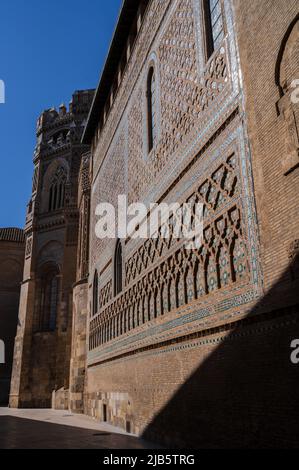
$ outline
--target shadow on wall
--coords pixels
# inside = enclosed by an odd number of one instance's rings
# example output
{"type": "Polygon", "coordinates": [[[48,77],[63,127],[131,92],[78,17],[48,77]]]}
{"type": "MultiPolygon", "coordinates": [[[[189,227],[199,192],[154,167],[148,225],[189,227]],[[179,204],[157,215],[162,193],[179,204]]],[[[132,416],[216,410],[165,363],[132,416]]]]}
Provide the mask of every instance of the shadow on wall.
{"type": "Polygon", "coordinates": [[[299,448],[299,366],[291,362],[291,342],[295,339],[299,339],[299,255],[297,254],[288,270],[271,290],[250,313],[246,319],[237,323],[209,357],[180,388],[144,431],[143,438],[157,440],[172,448],[202,449],[209,448],[299,448]]]}

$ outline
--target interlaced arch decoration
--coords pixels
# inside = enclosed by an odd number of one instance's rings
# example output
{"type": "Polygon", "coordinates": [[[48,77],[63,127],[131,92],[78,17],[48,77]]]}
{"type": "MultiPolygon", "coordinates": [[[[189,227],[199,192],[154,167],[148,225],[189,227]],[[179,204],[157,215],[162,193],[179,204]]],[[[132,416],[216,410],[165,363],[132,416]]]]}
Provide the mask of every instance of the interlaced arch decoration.
{"type": "MultiPolygon", "coordinates": [[[[124,267],[124,282],[123,291],[115,299],[103,298],[99,313],[90,323],[90,350],[95,349],[131,331],[139,326],[182,308],[194,302],[207,302],[208,297],[233,287],[242,288],[247,285],[251,277],[251,267],[248,261],[248,244],[243,217],[243,209],[240,201],[241,191],[238,155],[232,152],[223,157],[222,163],[214,167],[213,171],[206,174],[194,189],[194,193],[188,197],[187,202],[193,206],[199,202],[203,204],[205,220],[204,235],[201,247],[195,250],[187,250],[175,235],[173,218],[169,219],[170,239],[163,239],[160,229],[158,239],[147,239],[126,261],[124,267]]],[[[117,256],[115,255],[115,268],[117,265],[117,256]]]]}

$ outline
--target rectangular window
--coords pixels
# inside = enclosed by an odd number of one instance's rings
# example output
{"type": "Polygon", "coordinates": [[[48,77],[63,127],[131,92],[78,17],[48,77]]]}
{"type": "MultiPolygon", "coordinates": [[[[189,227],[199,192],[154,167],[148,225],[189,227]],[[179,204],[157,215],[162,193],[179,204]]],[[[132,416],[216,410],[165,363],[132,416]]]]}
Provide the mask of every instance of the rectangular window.
{"type": "Polygon", "coordinates": [[[221,0],[203,0],[204,9],[205,25],[206,41],[207,59],[209,59],[213,53],[220,45],[224,37],[224,26],[222,8],[221,0]]]}

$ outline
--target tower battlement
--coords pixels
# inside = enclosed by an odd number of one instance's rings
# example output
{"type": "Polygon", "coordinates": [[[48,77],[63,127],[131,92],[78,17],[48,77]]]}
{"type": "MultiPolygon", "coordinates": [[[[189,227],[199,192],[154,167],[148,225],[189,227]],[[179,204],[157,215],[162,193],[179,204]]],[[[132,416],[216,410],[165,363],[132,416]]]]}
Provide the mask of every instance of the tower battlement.
{"type": "Polygon", "coordinates": [[[95,91],[94,89],[90,89],[86,90],[79,90],[74,92],[68,108],[63,102],[58,109],[54,107],[44,110],[39,117],[37,121],[37,136],[44,132],[51,131],[55,127],[63,126],[74,119],[79,119],[84,115],[88,114],[90,108],[92,103],[95,91]]]}

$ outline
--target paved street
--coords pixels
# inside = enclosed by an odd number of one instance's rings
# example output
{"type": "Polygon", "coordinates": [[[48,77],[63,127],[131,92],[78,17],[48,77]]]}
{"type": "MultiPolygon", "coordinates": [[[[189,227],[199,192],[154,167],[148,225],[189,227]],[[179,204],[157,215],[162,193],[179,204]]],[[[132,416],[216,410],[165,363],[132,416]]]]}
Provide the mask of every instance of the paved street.
{"type": "Polygon", "coordinates": [[[128,434],[110,425],[103,423],[99,423],[85,416],[77,415],[73,415],[64,411],[40,410],[12,410],[4,408],[0,408],[0,449],[152,449],[158,447],[128,434]]]}

